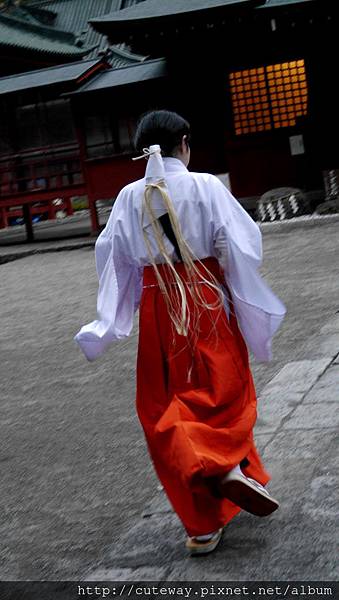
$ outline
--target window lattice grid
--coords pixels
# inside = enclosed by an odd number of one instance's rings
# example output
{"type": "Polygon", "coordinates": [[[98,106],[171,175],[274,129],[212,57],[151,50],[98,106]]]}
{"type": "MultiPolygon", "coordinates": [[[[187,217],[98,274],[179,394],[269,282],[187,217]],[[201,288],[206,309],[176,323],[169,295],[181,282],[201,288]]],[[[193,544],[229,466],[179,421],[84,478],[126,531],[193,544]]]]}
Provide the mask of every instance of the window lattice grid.
{"type": "Polygon", "coordinates": [[[237,134],[247,133],[259,131],[263,131],[271,128],[271,118],[270,114],[268,90],[264,67],[235,72],[230,74],[230,80],[235,128],[237,134]]]}
{"type": "Polygon", "coordinates": [[[306,73],[304,60],[297,60],[288,62],[230,73],[230,82],[235,132],[238,135],[268,130],[275,128],[295,126],[297,117],[307,115],[308,103],[308,95],[306,73]]]}
{"type": "Polygon", "coordinates": [[[290,126],[295,126],[297,117],[307,115],[307,103],[308,97],[305,66],[303,59],[280,64],[267,66],[267,77],[271,100],[273,124],[275,128],[290,126]]]}

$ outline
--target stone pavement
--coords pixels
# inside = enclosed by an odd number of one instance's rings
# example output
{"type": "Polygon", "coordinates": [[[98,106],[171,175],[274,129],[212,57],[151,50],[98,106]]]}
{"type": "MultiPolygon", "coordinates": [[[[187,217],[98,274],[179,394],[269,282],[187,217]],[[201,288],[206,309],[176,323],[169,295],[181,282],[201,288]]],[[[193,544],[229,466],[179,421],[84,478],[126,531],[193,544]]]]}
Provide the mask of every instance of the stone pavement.
{"type": "Polygon", "coordinates": [[[305,370],[309,362],[332,359],[338,350],[338,271],[335,259],[338,248],[338,224],[330,222],[320,227],[308,227],[277,232],[273,224],[264,234],[264,262],[262,271],[267,281],[287,305],[287,318],[275,338],[272,363],[252,363],[252,369],[259,397],[266,393],[268,384],[284,369],[301,369],[298,387],[290,388],[287,401],[280,401],[287,385],[280,381],[281,391],[268,402],[260,399],[256,441],[264,454],[265,465],[272,475],[271,489],[281,502],[281,509],[265,520],[241,512],[228,526],[220,549],[212,556],[197,560],[186,557],[182,527],[171,512],[156,516],[163,502],[135,410],[135,364],[138,326],[137,317],[131,337],[115,345],[96,363],[87,363],[73,341],[73,336],[81,325],[95,318],[97,280],[92,247],[37,254],[0,265],[0,335],[0,455],[1,477],[0,512],[0,580],[77,580],[106,568],[109,576],[129,576],[145,578],[163,574],[168,579],[183,573],[182,579],[213,579],[214,575],[225,580],[256,579],[335,579],[335,566],[332,485],[337,474],[334,465],[336,455],[334,429],[327,426],[332,409],[328,386],[335,364],[316,363],[317,381],[305,400],[303,385],[316,377],[305,370]]]}
{"type": "Polygon", "coordinates": [[[0,246],[0,265],[30,256],[38,254],[44,254],[54,252],[75,250],[88,247],[90,248],[95,245],[96,238],[88,236],[89,237],[74,238],[54,240],[36,243],[14,244],[4,246],[0,246]]]}
{"type": "Polygon", "coordinates": [[[339,574],[336,551],[339,486],[338,461],[335,442],[338,438],[339,413],[338,409],[339,391],[339,313],[321,328],[318,335],[307,342],[306,359],[288,362],[263,389],[258,399],[260,417],[257,422],[255,432],[256,442],[274,479],[268,487],[281,504],[279,510],[266,519],[260,519],[243,512],[227,525],[221,545],[215,553],[205,557],[193,558],[186,555],[182,528],[159,485],[158,493],[145,508],[139,521],[121,539],[96,569],[84,574],[84,581],[234,581],[337,580],[339,574]],[[320,541],[325,536],[328,551],[325,556],[320,541]]]}

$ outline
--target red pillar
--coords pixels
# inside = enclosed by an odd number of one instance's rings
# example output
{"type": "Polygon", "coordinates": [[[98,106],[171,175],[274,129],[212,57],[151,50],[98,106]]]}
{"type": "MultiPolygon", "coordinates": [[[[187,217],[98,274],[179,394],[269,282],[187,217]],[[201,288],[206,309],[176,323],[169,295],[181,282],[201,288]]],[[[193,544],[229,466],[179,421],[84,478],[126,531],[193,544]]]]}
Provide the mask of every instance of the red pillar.
{"type": "Polygon", "coordinates": [[[88,200],[90,213],[91,221],[91,232],[94,236],[95,235],[100,232],[100,225],[99,221],[97,208],[96,204],[96,200],[92,199],[89,194],[89,189],[88,191],[88,200]]]}
{"type": "Polygon", "coordinates": [[[8,226],[7,207],[4,207],[0,208],[0,228],[4,228],[8,227],[8,226]]]}
{"type": "Polygon", "coordinates": [[[48,201],[48,219],[55,219],[55,208],[53,204],[53,200],[49,200],[51,201],[48,201]]]}
{"type": "Polygon", "coordinates": [[[26,230],[26,241],[30,242],[34,241],[34,236],[32,219],[31,208],[29,204],[25,203],[22,208],[23,208],[23,214],[26,230]]]}
{"type": "Polygon", "coordinates": [[[76,110],[76,108],[73,104],[72,109],[77,137],[79,145],[79,151],[80,163],[85,184],[86,184],[87,195],[91,221],[91,235],[97,235],[100,231],[100,224],[95,200],[91,193],[89,177],[88,178],[86,159],[86,144],[84,127],[85,128],[83,115],[81,110],[76,110]]]}
{"type": "Polygon", "coordinates": [[[67,216],[70,216],[74,214],[73,206],[72,204],[72,200],[70,197],[66,197],[65,199],[66,209],[67,216]]]}

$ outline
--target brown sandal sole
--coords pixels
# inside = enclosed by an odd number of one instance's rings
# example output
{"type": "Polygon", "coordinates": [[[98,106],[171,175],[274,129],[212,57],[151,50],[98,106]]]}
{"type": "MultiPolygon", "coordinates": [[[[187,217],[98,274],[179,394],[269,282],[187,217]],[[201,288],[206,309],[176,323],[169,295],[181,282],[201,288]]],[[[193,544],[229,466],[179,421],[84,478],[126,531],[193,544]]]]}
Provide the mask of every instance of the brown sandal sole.
{"type": "Polygon", "coordinates": [[[239,478],[233,478],[228,481],[219,484],[219,488],[218,490],[221,496],[228,499],[241,508],[246,511],[257,516],[267,516],[271,514],[279,508],[279,502],[270,496],[266,496],[265,492],[261,492],[253,486],[244,482],[239,478]]]}

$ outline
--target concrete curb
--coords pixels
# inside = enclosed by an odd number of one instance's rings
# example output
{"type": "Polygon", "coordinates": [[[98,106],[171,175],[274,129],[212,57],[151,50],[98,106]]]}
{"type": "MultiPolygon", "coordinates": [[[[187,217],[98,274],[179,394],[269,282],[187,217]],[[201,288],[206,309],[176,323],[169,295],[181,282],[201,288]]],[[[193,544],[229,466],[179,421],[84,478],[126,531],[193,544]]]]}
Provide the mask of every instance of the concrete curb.
{"type": "Polygon", "coordinates": [[[42,254],[52,252],[57,252],[75,250],[88,247],[94,247],[96,241],[96,238],[79,242],[66,242],[63,244],[43,246],[39,247],[31,248],[27,250],[23,250],[17,249],[2,255],[0,253],[0,265],[29,256],[36,254],[42,254]]]}
{"type": "Polygon", "coordinates": [[[327,225],[339,222],[339,214],[335,214],[331,215],[307,215],[288,220],[259,223],[260,228],[263,234],[267,233],[271,233],[272,231],[286,233],[291,231],[295,229],[300,229],[318,226],[323,225],[327,225]]]}

